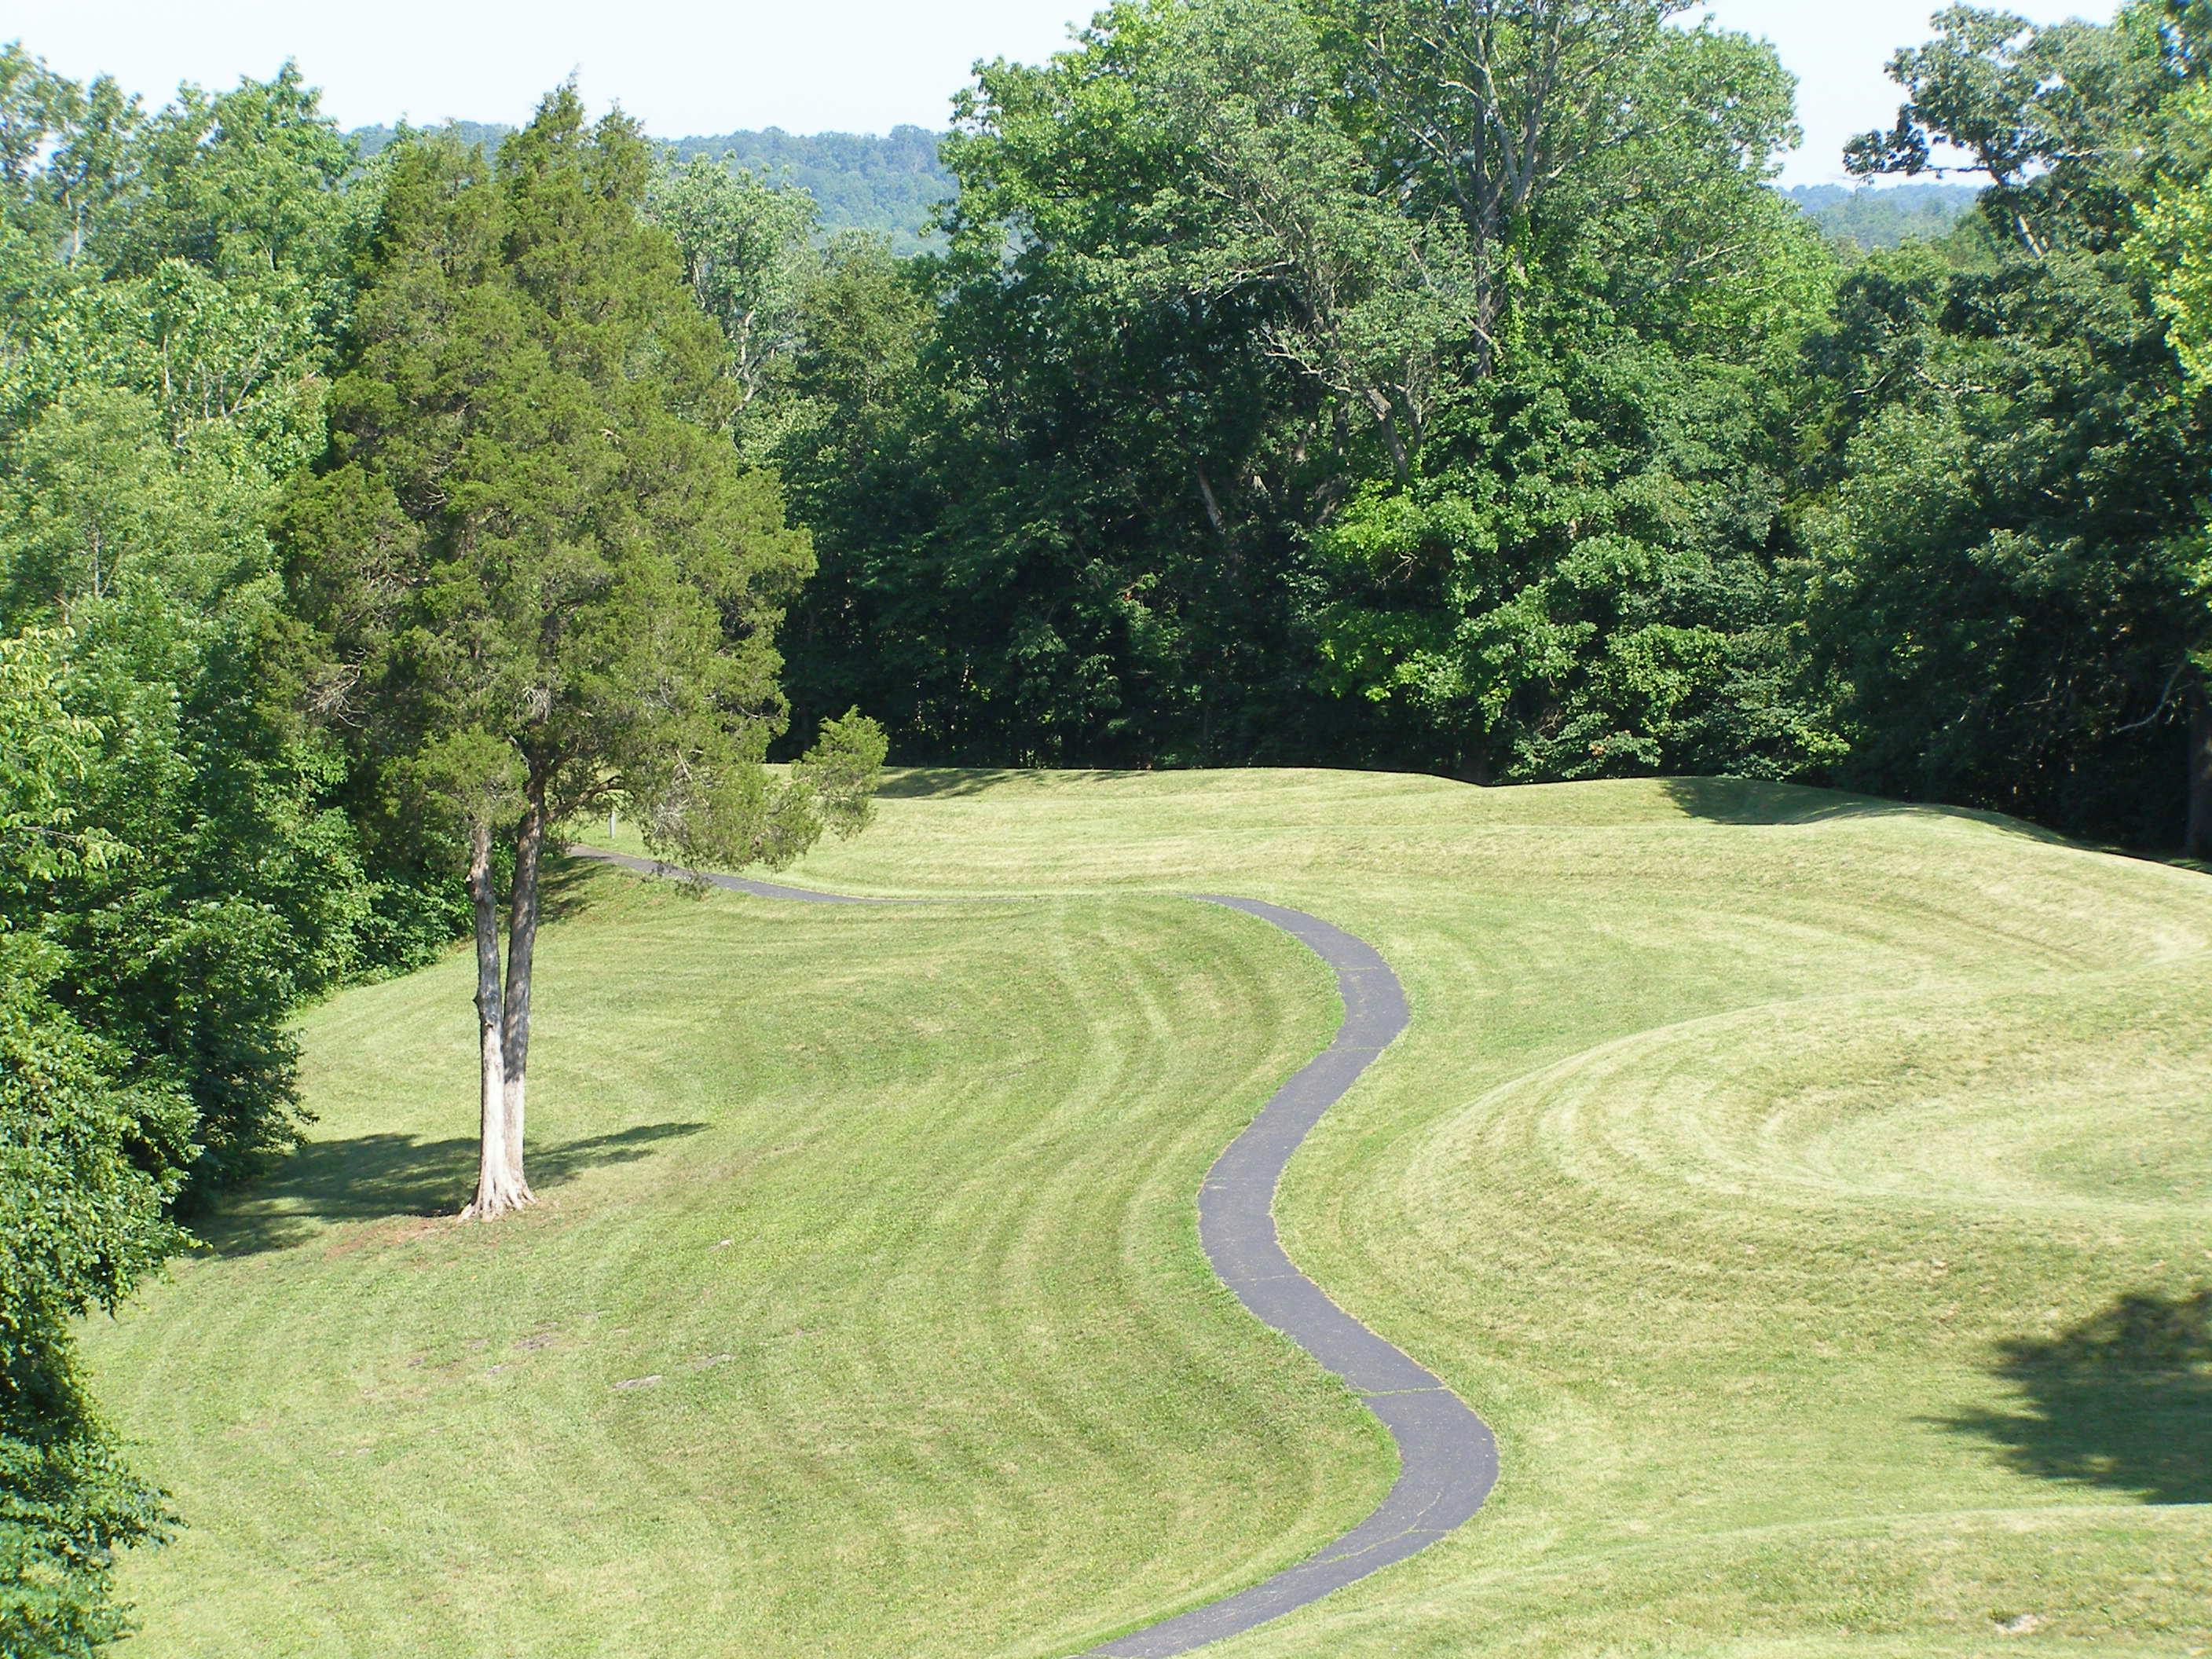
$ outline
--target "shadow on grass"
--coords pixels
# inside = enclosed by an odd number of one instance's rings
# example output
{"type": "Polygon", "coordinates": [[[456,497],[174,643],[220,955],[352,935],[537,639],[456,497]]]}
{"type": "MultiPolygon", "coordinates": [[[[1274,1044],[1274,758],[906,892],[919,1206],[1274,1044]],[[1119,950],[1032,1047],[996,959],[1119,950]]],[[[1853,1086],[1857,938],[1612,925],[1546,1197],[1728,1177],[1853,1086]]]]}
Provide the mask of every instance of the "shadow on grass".
{"type": "Polygon", "coordinates": [[[2020,1389],[2021,1403],[2012,1412],[1978,1411],[1947,1421],[1946,1427],[1994,1443],[2010,1468],[2039,1478],[2131,1492],[2150,1504],[2212,1504],[2212,1287],[2183,1297],[2132,1292],[2053,1339],[2014,1340],[2000,1346],[1994,1373],[2020,1389]]]}
{"type": "Polygon", "coordinates": [[[1684,777],[1662,780],[1662,787],[1670,799],[1687,815],[1714,823],[1750,825],[1799,825],[1851,819],[1902,817],[1942,817],[1970,821],[2036,841],[2056,844],[2071,844],[2063,835],[2004,814],[1952,806],[1912,803],[1799,785],[1722,777],[1684,777]]]}
{"type": "MultiPolygon", "coordinates": [[[[311,1235],[321,1223],[453,1216],[467,1202],[474,1184],[478,1145],[472,1136],[430,1140],[400,1133],[374,1133],[342,1139],[308,1141],[274,1169],[267,1178],[211,1218],[201,1231],[209,1245],[223,1255],[245,1255],[286,1248],[311,1235]]],[[[658,1144],[704,1131],[703,1121],[649,1125],[551,1146],[529,1154],[531,1184],[541,1193],[569,1182],[588,1169],[637,1161],[650,1155],[658,1144]]]]}
{"type": "MultiPolygon", "coordinates": [[[[876,793],[884,799],[952,799],[976,795],[1005,785],[1040,781],[1045,775],[1038,770],[1011,768],[920,767],[897,769],[888,774],[876,793]]],[[[1123,775],[1104,770],[1054,771],[1050,774],[1053,782],[1103,781],[1123,775]]]]}
{"type": "Polygon", "coordinates": [[[591,860],[574,858],[564,851],[549,848],[541,868],[539,898],[542,925],[551,926],[570,920],[587,911],[594,899],[590,884],[605,867],[591,860]]]}

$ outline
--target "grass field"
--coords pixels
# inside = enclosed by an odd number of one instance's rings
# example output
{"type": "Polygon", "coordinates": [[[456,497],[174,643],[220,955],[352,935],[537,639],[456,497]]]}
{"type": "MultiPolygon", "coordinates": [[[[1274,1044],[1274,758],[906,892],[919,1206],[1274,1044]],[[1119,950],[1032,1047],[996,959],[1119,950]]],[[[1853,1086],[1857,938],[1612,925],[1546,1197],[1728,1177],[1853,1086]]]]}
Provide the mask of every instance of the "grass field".
{"type": "Polygon", "coordinates": [[[147,1655],[1052,1655],[1261,1576],[1364,1512],[1392,1475],[1388,1443],[1342,1395],[1211,1283],[1196,1249],[1191,1200],[1212,1154],[1334,1023],[1322,970],[1260,923],[1160,895],[1225,890],[1306,908],[1374,941],[1409,987],[1414,1024],[1294,1163],[1279,1211],[1304,1267],[1479,1407],[1502,1436],[1504,1479],[1482,1516],[1427,1554],[1218,1652],[1260,1656],[2185,1654],[2212,1648],[2212,878],[2078,850],[2007,823],[1751,785],[1620,783],[1489,792],[1417,778],[1299,773],[900,775],[868,837],[819,852],[791,878],[857,892],[1036,899],[929,908],[814,909],[575,875],[544,948],[532,1123],[550,1203],[514,1225],[463,1230],[430,1218],[465,1197],[471,1092],[465,963],[344,995],[307,1023],[315,1142],[287,1175],[229,1217],[220,1249],[88,1337],[100,1392],[191,1523],[178,1544],[129,1564],[147,1655]]]}

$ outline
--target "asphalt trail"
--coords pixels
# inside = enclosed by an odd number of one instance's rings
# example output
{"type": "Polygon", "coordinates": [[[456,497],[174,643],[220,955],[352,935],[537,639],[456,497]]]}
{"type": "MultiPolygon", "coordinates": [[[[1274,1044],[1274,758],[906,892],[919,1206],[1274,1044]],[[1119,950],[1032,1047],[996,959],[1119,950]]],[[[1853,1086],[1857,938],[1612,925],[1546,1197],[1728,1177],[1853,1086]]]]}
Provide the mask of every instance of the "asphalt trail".
{"type": "MultiPolygon", "coordinates": [[[[1309,1558],[1251,1588],[1092,1648],[1083,1659],[1167,1659],[1261,1626],[1413,1555],[1463,1524],[1480,1509],[1498,1479],[1498,1447],[1490,1428],[1434,1375],[1340,1308],[1293,1264],[1280,1245],[1273,1215],[1273,1200],[1289,1160],[1317,1123],[1408,1024],[1404,988],[1383,958],[1366,941],[1307,914],[1249,899],[1202,895],[1206,902],[1255,916],[1292,935],[1334,969],[1346,1014],[1332,1044],[1281,1088],[1211,1168],[1198,1197],[1200,1242],[1216,1273],[1256,1318],[1290,1338],[1358,1395],[1394,1437],[1401,1473],[1382,1504],[1358,1525],[1309,1558]]],[[[819,903],[858,904],[915,902],[821,893],[732,876],[675,871],[653,860],[578,847],[572,853],[645,873],[676,873],[757,896],[819,903]]]]}

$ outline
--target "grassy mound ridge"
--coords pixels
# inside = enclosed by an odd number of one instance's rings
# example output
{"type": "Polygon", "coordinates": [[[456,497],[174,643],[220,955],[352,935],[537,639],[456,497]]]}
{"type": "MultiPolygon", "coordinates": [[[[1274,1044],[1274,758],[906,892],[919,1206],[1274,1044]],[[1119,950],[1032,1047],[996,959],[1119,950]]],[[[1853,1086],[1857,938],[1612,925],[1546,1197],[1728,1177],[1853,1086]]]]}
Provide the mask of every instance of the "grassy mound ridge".
{"type": "Polygon", "coordinates": [[[2083,851],[2008,822],[1791,788],[1690,781],[1479,792],[1431,780],[1311,773],[1127,778],[909,779],[878,837],[818,854],[801,876],[849,889],[1184,883],[1297,903],[1373,939],[1409,985],[1415,1020],[1403,1043],[1308,1143],[1278,1206],[1292,1253],[1348,1307],[1440,1372],[1501,1431],[1505,1477],[1491,1510],[1459,1536],[1381,1579],[1218,1650],[1228,1659],[1281,1655],[1978,1654],[2020,1640],[2039,1650],[2166,1653],[2212,1642],[2212,1308],[2196,1297],[2212,1280],[2200,1199],[2211,1176],[2212,880],[2083,851]],[[2134,1321],[2184,1331],[2166,1345],[2098,1340],[2134,1321]]]}
{"type": "MultiPolygon", "coordinates": [[[[1389,1472],[1356,1415],[1224,1305],[1190,1246],[1191,1193],[1210,1153],[1334,1018],[1319,971],[1264,929],[1139,893],[1228,890],[1308,908],[1374,941],[1409,987],[1413,1027],[1301,1153],[1278,1209],[1302,1266],[1481,1409],[1504,1438],[1504,1483],[1475,1524],[1410,1564],[1218,1650],[1228,1659],[1281,1655],[2163,1653],[2212,1644],[2212,1261],[2203,1228],[2212,880],[2085,852],[2003,822],[1801,790],[1702,781],[1480,792],[1428,779],[1316,773],[1130,775],[915,773],[896,781],[877,833],[818,854],[792,878],[860,892],[1065,896],[987,910],[797,913],[661,896],[605,896],[557,933],[569,955],[547,975],[545,1145],[554,1149],[692,1121],[713,1129],[608,1147],[634,1162],[578,1165],[556,1212],[478,1243],[404,1219],[320,1220],[282,1248],[203,1263],[95,1344],[105,1387],[200,1524],[176,1549],[132,1566],[158,1652],[1049,1653],[1256,1576],[1365,1507],[1389,1472]],[[428,1420],[393,1418],[389,1476],[297,1444],[303,1428],[340,1441],[421,1346],[393,1326],[426,1297],[464,1311],[506,1285],[480,1277],[507,1259],[574,1304],[514,1322],[511,1346],[605,1310],[574,1376],[489,1370],[506,1353],[437,1348],[457,1389],[504,1390],[539,1426],[505,1468],[574,1436],[574,1456],[520,1500],[430,1454],[428,1420]],[[1023,1252],[943,1236],[967,1159],[1021,1146],[1041,1110],[1054,1123],[1030,1161],[989,1165],[983,1235],[1114,1241],[1061,1283],[1006,1269],[1023,1252]],[[907,1388],[887,1355],[932,1354],[932,1341],[982,1358],[992,1383],[907,1388]],[[913,1443],[947,1389],[996,1425],[933,1458],[913,1443]],[[322,1417],[289,1418],[285,1328],[318,1358],[322,1417]],[[804,952],[816,987],[783,998],[730,964],[804,952]],[[906,1297],[866,1295],[853,1256],[908,1261],[906,1297]],[[696,1377],[721,1391],[664,1436],[653,1424],[696,1377]],[[522,1572],[510,1603],[447,1616],[460,1595],[522,1572]],[[325,1611],[322,1643],[281,1635],[292,1602],[325,1611]],[[1059,1553],[1024,1554],[1001,1524],[1048,1524],[1059,1553]],[[858,1385],[878,1403],[863,1432],[832,1407],[858,1385]],[[836,1343],[777,1345],[830,1307],[836,1343]],[[838,1559],[833,1519],[878,1540],[838,1559]],[[933,1103],[909,1136],[887,1097],[933,1103]],[[348,1486],[288,1482],[289,1459],[348,1486]],[[696,1053],[722,1054],[708,1104],[696,1053]]],[[[460,970],[346,997],[314,1022],[314,1100],[340,1140],[404,1112],[417,1138],[464,1133],[469,1018],[460,970]]]]}

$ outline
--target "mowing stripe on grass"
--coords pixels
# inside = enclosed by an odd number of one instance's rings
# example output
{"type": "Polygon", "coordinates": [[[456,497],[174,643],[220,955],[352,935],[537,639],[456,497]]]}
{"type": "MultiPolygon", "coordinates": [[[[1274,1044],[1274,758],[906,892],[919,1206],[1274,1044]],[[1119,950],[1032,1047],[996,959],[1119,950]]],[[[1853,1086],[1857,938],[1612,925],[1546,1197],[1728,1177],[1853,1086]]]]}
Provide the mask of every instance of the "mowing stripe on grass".
{"type": "MultiPolygon", "coordinates": [[[[1292,1340],[1353,1391],[1390,1433],[1401,1459],[1401,1473],[1382,1504],[1356,1527],[1305,1560],[1247,1589],[1091,1649],[1085,1659],[1169,1659],[1271,1621],[1417,1553],[1469,1520],[1486,1500],[1498,1475],[1496,1438],[1479,1417],[1433,1374],[1340,1308],[1294,1265],[1279,1243],[1273,1212],[1275,1193],[1289,1160],[1326,1113],[1407,1027],[1409,1015],[1402,984],[1370,943],[1308,914],[1250,899],[1199,895],[1200,900],[1247,913],[1292,935],[1333,969],[1346,1013],[1332,1043],[1279,1090],[1210,1169],[1198,1196],[1200,1242],[1216,1273],[1255,1317],[1292,1340]]],[[[643,873],[672,873],[757,896],[819,903],[868,904],[919,902],[823,893],[732,876],[688,872],[647,859],[575,846],[569,852],[643,873]]]]}

